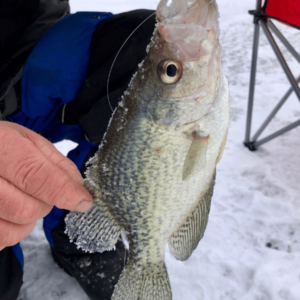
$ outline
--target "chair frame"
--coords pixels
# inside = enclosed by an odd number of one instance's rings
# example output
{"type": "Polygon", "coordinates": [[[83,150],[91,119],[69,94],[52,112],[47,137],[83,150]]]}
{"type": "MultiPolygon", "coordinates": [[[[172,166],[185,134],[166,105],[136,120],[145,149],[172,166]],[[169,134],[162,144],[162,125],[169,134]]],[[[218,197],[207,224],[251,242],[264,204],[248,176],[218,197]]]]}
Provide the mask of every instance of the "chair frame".
{"type": "Polygon", "coordinates": [[[257,147],[283,134],[300,125],[300,119],[264,138],[257,140],[258,138],[276,114],[292,93],[294,91],[300,102],[300,87],[299,89],[300,76],[296,79],[295,79],[275,40],[273,34],[277,36],[277,37],[299,63],[300,65],[300,56],[292,46],[281,33],[270,19],[271,18],[262,12],[262,0],[257,0],[256,10],[249,11],[249,14],[254,15],[254,33],[253,46],[251,70],[248,104],[245,139],[244,144],[249,150],[253,151],[257,150],[257,147]],[[254,97],[256,73],[259,41],[259,30],[261,27],[269,42],[277,58],[291,85],[291,87],[285,94],[266,119],[254,135],[250,139],[254,97]]]}

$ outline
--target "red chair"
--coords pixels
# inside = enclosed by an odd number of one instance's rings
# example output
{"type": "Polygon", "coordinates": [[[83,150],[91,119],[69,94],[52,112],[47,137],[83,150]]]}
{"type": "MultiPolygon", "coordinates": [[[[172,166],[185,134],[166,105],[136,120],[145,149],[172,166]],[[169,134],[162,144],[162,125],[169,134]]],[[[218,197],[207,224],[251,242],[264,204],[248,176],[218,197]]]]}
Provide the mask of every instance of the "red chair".
{"type": "Polygon", "coordinates": [[[281,107],[292,93],[294,91],[300,102],[300,90],[299,88],[300,76],[296,79],[295,79],[278,46],[273,36],[273,33],[290,52],[300,64],[300,56],[297,52],[273,23],[271,19],[275,19],[287,25],[300,29],[300,0],[265,0],[262,7],[262,0],[257,0],[256,10],[248,12],[254,16],[254,26],[255,24],[252,60],[251,73],[247,114],[246,131],[244,145],[253,151],[259,146],[284,133],[300,125],[300,120],[293,123],[262,139],[258,140],[258,138],[281,107]],[[250,138],[255,83],[259,35],[259,28],[261,27],[277,57],[291,85],[291,87],[275,107],[252,138],[250,138]]]}

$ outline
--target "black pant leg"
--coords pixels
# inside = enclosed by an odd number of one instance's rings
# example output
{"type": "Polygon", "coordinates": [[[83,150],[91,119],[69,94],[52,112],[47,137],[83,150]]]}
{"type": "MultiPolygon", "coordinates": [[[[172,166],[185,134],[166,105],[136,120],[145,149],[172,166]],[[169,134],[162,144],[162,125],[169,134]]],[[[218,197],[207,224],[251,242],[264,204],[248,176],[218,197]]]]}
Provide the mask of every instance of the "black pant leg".
{"type": "Polygon", "coordinates": [[[15,253],[12,247],[5,247],[0,253],[0,300],[16,300],[18,296],[21,286],[23,282],[22,277],[23,279],[23,270],[22,266],[15,253]]]}
{"type": "MultiPolygon", "coordinates": [[[[80,249],[73,243],[71,243],[69,238],[65,232],[65,221],[51,230],[51,234],[53,238],[54,247],[51,246],[51,253],[54,260],[66,273],[75,278],[80,285],[91,300],[110,300],[115,286],[116,285],[126,263],[128,255],[122,241],[118,241],[114,251],[107,251],[103,253],[87,253],[80,249]]],[[[66,210],[62,217],[63,221],[68,212],[66,210]]]]}

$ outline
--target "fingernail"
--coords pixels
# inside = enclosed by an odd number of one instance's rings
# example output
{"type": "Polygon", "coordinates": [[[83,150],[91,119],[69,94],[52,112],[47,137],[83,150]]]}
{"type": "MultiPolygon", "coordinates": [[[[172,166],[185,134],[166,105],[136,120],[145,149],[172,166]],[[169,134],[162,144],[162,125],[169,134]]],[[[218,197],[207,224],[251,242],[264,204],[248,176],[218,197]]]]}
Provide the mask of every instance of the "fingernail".
{"type": "Polygon", "coordinates": [[[93,203],[89,201],[84,200],[82,201],[81,201],[77,207],[76,206],[75,211],[80,212],[85,212],[89,210],[92,206],[93,203]]]}

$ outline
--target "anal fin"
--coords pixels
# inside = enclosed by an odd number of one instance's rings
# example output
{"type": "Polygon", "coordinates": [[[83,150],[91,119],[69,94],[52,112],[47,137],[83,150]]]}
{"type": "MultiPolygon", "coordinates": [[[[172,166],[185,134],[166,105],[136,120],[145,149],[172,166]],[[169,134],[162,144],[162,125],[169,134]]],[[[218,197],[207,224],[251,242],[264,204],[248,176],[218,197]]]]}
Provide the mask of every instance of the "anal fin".
{"type": "Polygon", "coordinates": [[[203,236],[207,225],[210,208],[211,198],[213,193],[213,189],[215,180],[215,175],[214,175],[205,193],[200,198],[198,203],[194,209],[193,209],[180,226],[170,237],[168,242],[170,251],[175,258],[182,261],[188,259],[197,246],[199,242],[203,236]]]}

